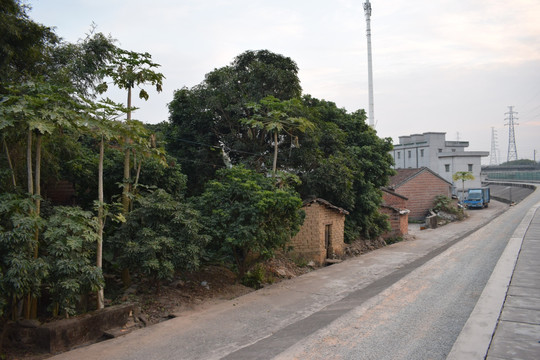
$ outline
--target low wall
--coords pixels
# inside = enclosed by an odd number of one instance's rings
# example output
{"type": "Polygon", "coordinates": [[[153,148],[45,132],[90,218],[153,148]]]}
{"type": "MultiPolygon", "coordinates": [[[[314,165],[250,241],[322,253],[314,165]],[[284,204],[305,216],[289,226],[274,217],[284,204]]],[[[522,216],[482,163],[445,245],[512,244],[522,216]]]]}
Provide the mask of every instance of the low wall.
{"type": "Polygon", "coordinates": [[[77,345],[94,342],[103,336],[105,331],[125,325],[130,315],[135,309],[135,304],[126,304],[108,307],[101,310],[80,316],[68,319],[64,319],[35,326],[23,323],[17,323],[12,325],[7,334],[8,339],[12,346],[21,347],[36,347],[48,351],[53,354],[68,350],[77,345]]]}

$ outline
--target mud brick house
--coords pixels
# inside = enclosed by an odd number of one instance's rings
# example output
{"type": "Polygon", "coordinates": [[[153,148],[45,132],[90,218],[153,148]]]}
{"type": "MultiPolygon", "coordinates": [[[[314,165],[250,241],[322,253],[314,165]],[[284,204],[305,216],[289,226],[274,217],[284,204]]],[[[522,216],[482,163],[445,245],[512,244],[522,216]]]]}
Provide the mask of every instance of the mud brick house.
{"type": "Polygon", "coordinates": [[[396,169],[397,174],[390,178],[388,188],[408,199],[407,207],[410,211],[409,215],[409,219],[414,220],[423,220],[428,210],[432,208],[435,197],[439,195],[444,195],[451,198],[452,192],[452,184],[427,167],[413,169],[396,169]]]}
{"type": "Polygon", "coordinates": [[[410,211],[407,207],[408,198],[389,189],[382,188],[383,194],[383,202],[379,211],[382,213],[387,215],[390,224],[391,230],[381,235],[385,239],[395,237],[399,237],[408,234],[408,218],[410,211]]]}
{"type": "Polygon", "coordinates": [[[343,255],[344,247],[344,229],[345,217],[348,213],[347,211],[334,205],[323,199],[318,198],[304,202],[303,209],[306,214],[304,222],[300,230],[291,240],[292,251],[296,256],[300,256],[307,260],[312,260],[319,265],[323,265],[327,259],[332,259],[343,255]]]}

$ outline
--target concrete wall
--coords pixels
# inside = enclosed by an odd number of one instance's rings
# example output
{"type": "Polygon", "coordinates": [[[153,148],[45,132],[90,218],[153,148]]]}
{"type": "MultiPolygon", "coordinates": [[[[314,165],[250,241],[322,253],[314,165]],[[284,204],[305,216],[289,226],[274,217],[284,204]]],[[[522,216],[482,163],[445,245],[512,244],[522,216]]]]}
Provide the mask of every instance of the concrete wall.
{"type": "Polygon", "coordinates": [[[451,186],[440,178],[427,171],[420,172],[421,173],[395,189],[396,192],[408,198],[407,207],[410,211],[409,218],[412,220],[421,220],[425,217],[427,210],[433,207],[433,203],[436,196],[439,195],[451,196],[451,186]]]}
{"type": "Polygon", "coordinates": [[[291,239],[291,244],[293,247],[293,253],[297,256],[301,256],[307,260],[311,260],[320,265],[324,264],[327,254],[334,254],[338,257],[343,256],[344,246],[344,227],[345,215],[334,209],[329,208],[316,202],[306,204],[303,208],[306,213],[305,221],[298,234],[291,239]],[[325,245],[325,227],[330,224],[331,234],[331,242],[329,251],[325,245]]]}

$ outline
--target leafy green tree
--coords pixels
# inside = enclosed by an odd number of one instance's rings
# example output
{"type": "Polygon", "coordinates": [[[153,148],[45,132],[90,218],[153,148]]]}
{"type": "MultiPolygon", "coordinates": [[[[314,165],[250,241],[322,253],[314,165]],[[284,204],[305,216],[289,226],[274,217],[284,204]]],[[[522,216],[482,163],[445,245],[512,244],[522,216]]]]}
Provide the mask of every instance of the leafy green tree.
{"type": "Polygon", "coordinates": [[[252,137],[260,137],[264,139],[268,133],[273,141],[274,147],[274,153],[272,169],[273,176],[276,175],[280,133],[285,133],[296,140],[295,145],[298,146],[298,138],[294,132],[304,132],[309,129],[313,129],[313,124],[305,118],[292,116],[291,114],[298,111],[301,105],[300,101],[296,99],[281,101],[272,96],[267,96],[258,103],[253,103],[248,106],[254,113],[250,118],[242,119],[241,121],[255,130],[249,133],[252,137]]]}
{"type": "Polygon", "coordinates": [[[462,188],[461,201],[463,201],[465,192],[464,189],[464,182],[468,180],[473,180],[475,179],[472,173],[467,171],[460,171],[453,174],[452,177],[454,181],[460,181],[461,179],[462,184],[462,188]]]}
{"type": "MultiPolygon", "coordinates": [[[[162,92],[162,83],[164,75],[153,70],[161,65],[152,62],[150,53],[138,53],[117,48],[115,56],[109,66],[104,70],[104,74],[112,78],[114,84],[120,88],[127,90],[127,119],[126,123],[134,132],[142,128],[132,121],[132,90],[137,86],[148,84],[155,86],[158,92],[162,92]]],[[[122,202],[125,215],[129,211],[131,183],[130,160],[132,138],[126,137],[124,140],[125,153],[124,162],[124,176],[122,198],[122,202]]],[[[149,96],[145,89],[140,88],[139,93],[139,98],[147,100],[149,96]]],[[[103,92],[107,90],[107,83],[102,83],[99,90],[103,92]]]]}
{"type": "MultiPolygon", "coordinates": [[[[35,210],[35,204],[32,198],[8,193],[0,195],[0,315],[5,321],[9,316],[15,321],[20,315],[17,310],[19,303],[29,294],[35,297],[39,295],[42,282],[48,271],[47,264],[40,258],[35,258],[34,253],[38,245],[34,235],[36,230],[42,228],[44,221],[35,210]]],[[[30,317],[30,307],[25,307],[25,318],[30,317]]]]}
{"type": "Polygon", "coordinates": [[[240,279],[257,260],[268,258],[276,249],[284,247],[293,235],[298,232],[303,221],[302,201],[294,190],[287,186],[278,189],[275,185],[275,180],[240,166],[236,166],[229,169],[222,169],[217,172],[217,179],[210,181],[202,195],[196,200],[198,208],[201,212],[205,230],[212,237],[210,247],[214,252],[231,258],[236,264],[240,279]]]}
{"type": "MultiPolygon", "coordinates": [[[[196,194],[203,190],[201,185],[213,177],[216,170],[225,166],[222,154],[223,150],[227,154],[233,164],[245,164],[249,167],[261,170],[272,163],[272,141],[262,136],[253,137],[253,129],[241,121],[250,115],[249,105],[258,104],[264,97],[271,96],[281,101],[298,98],[301,93],[297,64],[290,58],[264,50],[247,51],[237,56],[230,65],[216,69],[208,74],[202,83],[190,89],[181,89],[175,92],[173,101],[169,105],[172,128],[169,133],[167,150],[178,158],[188,175],[189,188],[199,190],[190,192],[196,194]]],[[[291,117],[301,117],[290,113],[291,117]]]]}
{"type": "Polygon", "coordinates": [[[104,282],[101,269],[93,264],[95,255],[95,245],[98,240],[98,230],[99,224],[90,212],[83,211],[76,207],[56,207],[53,214],[49,220],[44,235],[47,253],[46,258],[49,265],[49,275],[47,279],[48,288],[52,302],[49,308],[55,317],[62,312],[67,317],[76,313],[76,306],[80,296],[85,295],[92,291],[96,292],[102,287],[104,282]]]}
{"type": "Polygon", "coordinates": [[[121,264],[135,273],[150,277],[155,284],[158,291],[161,280],[170,280],[176,271],[191,270],[198,268],[208,238],[201,234],[201,224],[199,220],[199,213],[184,202],[180,201],[160,188],[144,196],[138,198],[136,208],[128,214],[127,221],[120,228],[115,235],[116,246],[122,249],[119,260],[121,264]]]}

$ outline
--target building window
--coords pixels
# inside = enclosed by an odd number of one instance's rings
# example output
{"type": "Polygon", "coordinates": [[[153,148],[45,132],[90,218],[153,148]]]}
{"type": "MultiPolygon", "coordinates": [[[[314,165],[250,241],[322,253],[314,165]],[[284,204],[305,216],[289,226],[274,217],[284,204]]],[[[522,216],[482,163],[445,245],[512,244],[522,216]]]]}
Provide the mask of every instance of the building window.
{"type": "Polygon", "coordinates": [[[445,172],[450,172],[450,164],[445,164],[445,172]]]}
{"type": "Polygon", "coordinates": [[[451,149],[452,152],[456,152],[456,149],[451,149]]]}
{"type": "Polygon", "coordinates": [[[411,152],[409,149],[408,154],[408,158],[411,158],[411,152]]]}
{"type": "Polygon", "coordinates": [[[473,164],[468,164],[468,171],[471,172],[473,171],[473,164]]]}
{"type": "Polygon", "coordinates": [[[420,152],[420,156],[423,157],[424,157],[424,149],[421,149],[420,152]]]}
{"type": "Polygon", "coordinates": [[[438,152],[441,153],[442,151],[441,147],[440,149],[439,147],[438,152]]]}
{"type": "Polygon", "coordinates": [[[397,159],[400,159],[400,152],[397,152],[397,159]]]}

